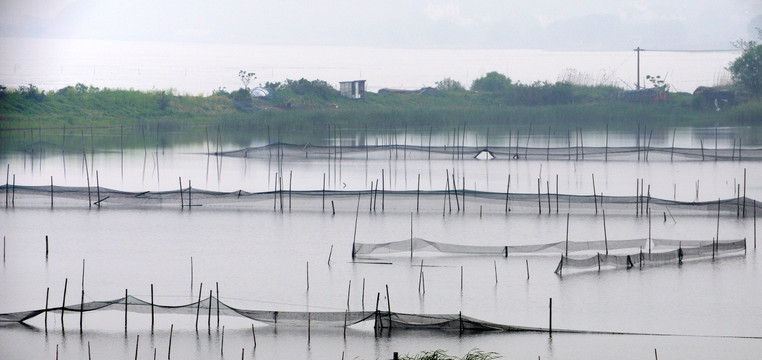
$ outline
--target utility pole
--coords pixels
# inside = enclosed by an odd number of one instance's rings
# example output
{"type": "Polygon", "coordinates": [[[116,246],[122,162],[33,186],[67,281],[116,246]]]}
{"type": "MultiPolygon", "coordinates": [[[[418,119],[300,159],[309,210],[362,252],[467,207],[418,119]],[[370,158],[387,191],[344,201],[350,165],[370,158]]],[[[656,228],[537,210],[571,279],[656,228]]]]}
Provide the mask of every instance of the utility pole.
{"type": "Polygon", "coordinates": [[[636,89],[639,90],[640,90],[640,52],[646,50],[639,48],[641,47],[638,47],[632,51],[637,51],[637,82],[636,89]]]}

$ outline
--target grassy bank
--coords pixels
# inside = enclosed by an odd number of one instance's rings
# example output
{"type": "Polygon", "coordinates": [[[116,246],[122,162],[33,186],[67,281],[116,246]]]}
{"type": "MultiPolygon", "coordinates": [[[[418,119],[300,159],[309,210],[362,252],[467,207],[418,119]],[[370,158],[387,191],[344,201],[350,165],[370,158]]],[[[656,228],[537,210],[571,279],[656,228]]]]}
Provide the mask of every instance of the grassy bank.
{"type": "Polygon", "coordinates": [[[194,126],[236,128],[259,128],[265,125],[286,130],[324,129],[328,126],[378,129],[416,127],[447,129],[466,123],[470,126],[523,127],[531,123],[540,127],[601,129],[605,127],[628,129],[639,123],[649,127],[754,125],[762,122],[762,102],[752,102],[733,106],[720,111],[698,106],[690,94],[668,94],[667,99],[656,103],[638,103],[615,100],[616,89],[607,87],[567,86],[561,90],[547,84],[548,90],[524,90],[506,94],[482,93],[467,91],[440,91],[433,89],[407,93],[367,93],[364,100],[352,100],[339,96],[338,91],[295,88],[281,85],[272,99],[236,100],[236,94],[217,94],[210,96],[177,96],[169,92],[102,89],[87,88],[79,85],[44,94],[36,90],[4,91],[0,100],[0,129],[119,127],[143,126],[152,128],[179,129],[194,126]]]}

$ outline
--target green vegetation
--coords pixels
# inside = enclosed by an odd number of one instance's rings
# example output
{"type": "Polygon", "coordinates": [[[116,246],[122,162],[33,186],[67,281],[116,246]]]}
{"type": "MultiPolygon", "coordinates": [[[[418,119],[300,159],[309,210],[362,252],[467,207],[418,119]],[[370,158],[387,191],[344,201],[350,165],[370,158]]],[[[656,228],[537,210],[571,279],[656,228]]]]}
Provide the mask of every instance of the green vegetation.
{"type": "MultiPolygon", "coordinates": [[[[735,45],[743,51],[740,57],[734,60],[728,68],[735,83],[750,96],[759,101],[762,94],[762,45],[754,41],[747,41],[739,40],[735,45]]],[[[762,29],[758,29],[760,41],[762,39],[762,29]]]]}
{"type": "Polygon", "coordinates": [[[478,349],[474,349],[470,351],[462,357],[451,356],[446,354],[446,351],[439,349],[440,350],[424,351],[416,355],[406,355],[401,357],[402,360],[493,360],[501,357],[500,355],[494,352],[485,352],[478,349]]]}
{"type": "MultiPolygon", "coordinates": [[[[469,127],[522,128],[530,124],[562,130],[577,128],[600,129],[608,127],[630,130],[640,123],[650,127],[740,125],[759,124],[762,120],[762,102],[758,99],[726,107],[719,111],[687,93],[669,93],[667,98],[636,102],[616,99],[622,89],[611,85],[578,83],[571,77],[555,83],[537,82],[530,84],[514,83],[506,76],[493,71],[474,81],[469,92],[457,81],[447,78],[437,83],[437,88],[424,88],[419,91],[366,93],[364,100],[352,100],[342,97],[334,87],[322,80],[287,80],[263,85],[272,93],[264,98],[252,98],[247,83],[254,78],[254,73],[240,71],[243,87],[230,93],[222,87],[209,96],[178,95],[173,91],[147,91],[104,89],[78,84],[52,92],[42,91],[32,84],[11,90],[0,86],[0,129],[115,127],[141,127],[169,129],[221,126],[226,129],[251,129],[266,126],[287,130],[310,131],[334,126],[359,129],[420,128],[449,129],[467,123],[469,127]]],[[[668,87],[658,76],[650,78],[654,87],[668,87]]]]}

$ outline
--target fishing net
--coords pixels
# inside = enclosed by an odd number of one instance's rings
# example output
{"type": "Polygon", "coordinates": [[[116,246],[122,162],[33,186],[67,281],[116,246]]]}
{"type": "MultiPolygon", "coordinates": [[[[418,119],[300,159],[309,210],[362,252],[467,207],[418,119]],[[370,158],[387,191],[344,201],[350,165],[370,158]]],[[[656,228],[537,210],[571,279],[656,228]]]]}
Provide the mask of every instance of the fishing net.
{"type": "Polygon", "coordinates": [[[433,146],[405,144],[377,145],[339,145],[337,141],[334,145],[327,145],[275,143],[269,145],[210,153],[209,155],[249,158],[267,158],[272,157],[284,159],[304,158],[311,159],[331,158],[336,159],[467,159],[471,158],[506,160],[510,159],[537,160],[642,160],[698,161],[705,160],[719,161],[762,160],[762,149],[754,148],[702,148],[634,146],[613,147],[603,146],[532,147],[526,146],[491,146],[487,147],[465,146],[433,146]]]}
{"type": "Polygon", "coordinates": [[[633,252],[622,254],[605,254],[597,253],[588,257],[578,257],[563,255],[554,273],[561,275],[564,269],[586,270],[603,269],[628,269],[636,266],[641,267],[651,265],[661,265],[671,263],[681,263],[686,260],[706,259],[735,254],[746,251],[746,238],[738,240],[704,241],[694,240],[651,239],[652,248],[640,247],[637,252],[633,252]]]}
{"type": "Polygon", "coordinates": [[[519,327],[493,323],[457,314],[410,314],[385,311],[355,311],[309,312],[257,310],[250,310],[231,307],[212,296],[197,302],[174,306],[155,304],[130,295],[118,299],[103,301],[97,301],[52,308],[0,314],[0,323],[22,322],[47,312],[59,313],[63,312],[80,313],[106,310],[141,313],[162,314],[191,314],[199,316],[214,314],[243,317],[263,323],[281,326],[310,327],[345,327],[372,321],[375,329],[416,329],[478,331],[545,331],[539,328],[519,327]]]}
{"type": "Polygon", "coordinates": [[[372,244],[358,243],[353,244],[353,252],[354,256],[380,255],[384,254],[405,253],[436,252],[446,254],[489,255],[499,255],[506,256],[516,254],[557,254],[567,250],[571,252],[594,251],[601,251],[634,248],[638,248],[646,244],[647,239],[636,239],[609,241],[564,241],[533,245],[508,245],[502,246],[470,245],[451,244],[432,241],[415,237],[414,238],[392,242],[372,244]]]}
{"type": "Polygon", "coordinates": [[[6,206],[52,206],[87,206],[168,207],[222,207],[271,209],[276,211],[297,210],[322,210],[355,211],[359,205],[359,210],[411,212],[444,212],[448,213],[464,211],[469,207],[487,213],[597,213],[604,210],[611,213],[632,213],[639,215],[656,212],[657,215],[690,214],[724,213],[746,216],[762,206],[752,199],[740,196],[723,200],[690,202],[661,199],[644,195],[632,196],[586,195],[564,194],[548,192],[520,193],[477,191],[457,188],[441,190],[387,190],[375,188],[367,190],[294,190],[282,189],[260,192],[237,191],[221,192],[186,187],[181,190],[132,192],[99,187],[0,185],[0,191],[6,194],[6,206]]]}

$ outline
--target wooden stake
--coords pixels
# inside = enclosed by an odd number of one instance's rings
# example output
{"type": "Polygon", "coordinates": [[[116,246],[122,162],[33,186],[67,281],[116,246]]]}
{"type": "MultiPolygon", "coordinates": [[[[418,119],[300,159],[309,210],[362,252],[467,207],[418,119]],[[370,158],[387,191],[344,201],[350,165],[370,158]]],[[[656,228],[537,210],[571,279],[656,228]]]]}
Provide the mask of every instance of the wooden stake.
{"type": "Polygon", "coordinates": [[[309,263],[307,260],[306,267],[306,290],[309,291],[309,263]]]}
{"type": "Polygon", "coordinates": [[[505,205],[505,213],[508,214],[509,191],[510,191],[510,174],[508,174],[508,179],[506,192],[505,205]]]}
{"type": "Polygon", "coordinates": [[[224,354],[224,337],[225,331],[224,333],[225,328],[223,325],[222,329],[221,344],[220,350],[221,352],[221,356],[225,355],[224,354]]]}
{"type": "Polygon", "coordinates": [[[220,318],[220,303],[219,290],[219,286],[218,282],[215,283],[216,287],[216,298],[217,318],[217,328],[219,328],[220,318]]]}
{"type": "Polygon", "coordinates": [[[127,332],[127,323],[128,305],[128,291],[129,290],[125,289],[125,335],[127,332]]]}
{"type": "Polygon", "coordinates": [[[172,359],[171,358],[171,350],[173,331],[173,324],[171,324],[169,339],[168,346],[168,360],[172,359]]]}
{"type": "Polygon", "coordinates": [[[391,332],[392,324],[392,318],[390,304],[389,289],[388,284],[386,284],[387,300],[388,309],[389,323],[389,328],[391,332]]]}
{"type": "Polygon", "coordinates": [[[80,334],[84,333],[83,332],[83,324],[84,302],[84,283],[85,263],[85,259],[83,259],[82,277],[81,292],[80,313],[80,334]]]}
{"type": "Polygon", "coordinates": [[[10,176],[9,169],[9,164],[7,164],[6,183],[6,189],[5,193],[6,197],[5,203],[5,207],[8,208],[9,204],[9,174],[10,176]]]}
{"type": "Polygon", "coordinates": [[[551,335],[552,337],[552,298],[549,298],[549,329],[548,331],[551,335]]]}
{"type": "Polygon", "coordinates": [[[68,285],[68,278],[65,279],[65,284],[64,288],[61,313],[61,317],[62,331],[64,328],[64,313],[65,307],[66,293],[68,285]]]}
{"type": "Polygon", "coordinates": [[[567,213],[567,220],[566,233],[566,237],[565,246],[566,250],[565,253],[568,258],[568,252],[569,226],[569,221],[570,215],[571,214],[567,213]]]}
{"type": "Polygon", "coordinates": [[[384,169],[381,169],[382,171],[382,211],[383,212],[385,208],[385,180],[384,169]]]}
{"type": "Polygon", "coordinates": [[[592,182],[594,199],[595,207],[595,213],[597,216],[598,210],[597,201],[595,185],[594,176],[594,174],[590,174],[592,175],[592,182]]]}
{"type": "Polygon", "coordinates": [[[604,235],[605,253],[607,256],[608,254],[608,248],[607,235],[606,222],[605,213],[605,209],[603,209],[602,212],[603,219],[604,235]]]}
{"type": "Polygon", "coordinates": [[[211,301],[213,294],[213,290],[210,289],[209,292],[210,296],[209,294],[208,314],[208,332],[210,335],[211,331],[211,313],[212,305],[211,301]]]}
{"type": "MultiPolygon", "coordinates": [[[[323,173],[323,179],[322,198],[322,210],[325,211],[325,187],[326,175],[327,174],[323,173]]],[[[329,158],[330,160],[330,157],[329,158]]]]}
{"type": "Polygon", "coordinates": [[[49,251],[49,246],[48,235],[46,235],[45,238],[45,256],[46,260],[48,259],[49,251]]]}
{"type": "Polygon", "coordinates": [[[497,286],[498,280],[498,275],[496,265],[496,260],[493,260],[494,269],[495,277],[495,283],[497,286]]]}
{"type": "Polygon", "coordinates": [[[358,194],[358,200],[357,204],[356,213],[355,223],[353,236],[352,251],[352,259],[356,258],[355,257],[355,253],[356,237],[358,221],[359,214],[360,194],[359,192],[358,194]]]}
{"type": "Polygon", "coordinates": [[[527,280],[531,279],[530,278],[530,274],[528,262],[528,259],[525,259],[526,264],[527,280]]]}
{"type": "Polygon", "coordinates": [[[184,200],[183,196],[182,181],[180,176],[179,179],[179,192],[181,200],[181,209],[184,208],[184,200]]]}
{"type": "Polygon", "coordinates": [[[351,285],[351,280],[349,280],[347,295],[347,311],[349,311],[350,307],[350,303],[351,285]]]}
{"type": "Polygon", "coordinates": [[[332,243],[329,253],[329,257],[327,263],[330,266],[332,254],[333,249],[333,245],[332,243]]]}
{"type": "Polygon", "coordinates": [[[136,345],[135,356],[135,360],[139,359],[138,358],[139,339],[139,335],[138,333],[136,340],[136,345]]]}
{"type": "Polygon", "coordinates": [[[100,172],[96,171],[96,181],[97,197],[98,203],[97,201],[97,206],[100,207],[101,199],[100,195],[99,180],[99,173],[100,172]]]}
{"type": "Polygon", "coordinates": [[[52,176],[50,177],[51,181],[50,189],[51,203],[51,210],[53,207],[53,192],[54,194],[53,185],[53,178],[52,176]]]}
{"type": "Polygon", "coordinates": [[[742,217],[746,218],[745,217],[746,209],[746,168],[744,168],[744,173],[743,192],[743,205],[742,209],[743,209],[742,213],[742,217]]]}
{"type": "Polygon", "coordinates": [[[196,316],[195,327],[196,331],[198,331],[198,324],[200,313],[200,306],[201,298],[203,283],[200,283],[198,299],[197,304],[197,312],[196,316]]]}
{"type": "Polygon", "coordinates": [[[416,195],[416,213],[420,212],[419,211],[419,206],[420,188],[420,174],[418,174],[417,192],[416,195]]]}
{"type": "Polygon", "coordinates": [[[253,338],[254,348],[256,348],[257,344],[255,330],[254,324],[251,324],[251,329],[253,338]]]}
{"type": "Polygon", "coordinates": [[[463,267],[462,265],[460,268],[460,286],[461,294],[463,293],[464,285],[463,267]]]}
{"type": "Polygon", "coordinates": [[[542,213],[541,204],[540,184],[540,178],[538,178],[537,183],[538,204],[539,215],[540,214],[542,213]]]}
{"type": "Polygon", "coordinates": [[[154,319],[155,315],[154,310],[154,291],[153,284],[150,284],[151,307],[151,331],[153,334],[154,326],[154,319]]]}
{"type": "Polygon", "coordinates": [[[50,290],[47,286],[46,295],[44,318],[44,324],[45,332],[46,336],[47,334],[48,325],[47,327],[48,314],[49,294],[50,290]]]}

